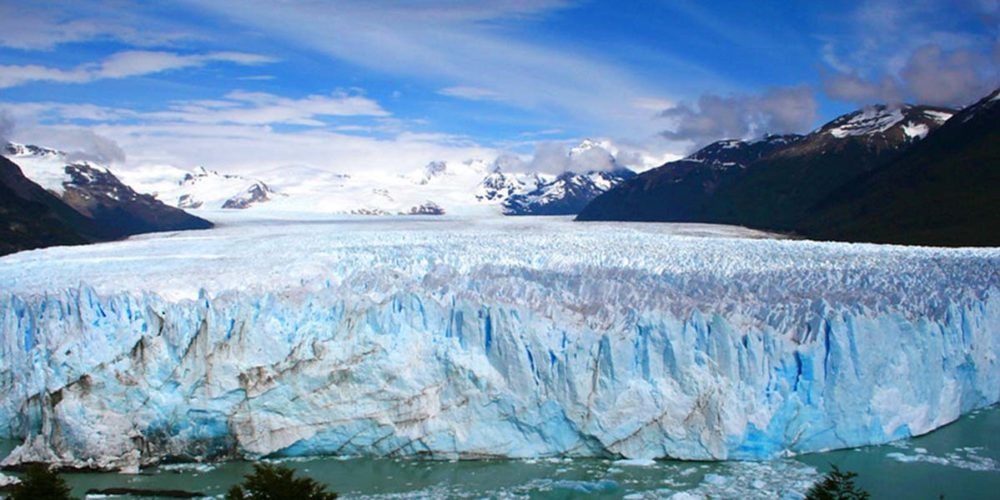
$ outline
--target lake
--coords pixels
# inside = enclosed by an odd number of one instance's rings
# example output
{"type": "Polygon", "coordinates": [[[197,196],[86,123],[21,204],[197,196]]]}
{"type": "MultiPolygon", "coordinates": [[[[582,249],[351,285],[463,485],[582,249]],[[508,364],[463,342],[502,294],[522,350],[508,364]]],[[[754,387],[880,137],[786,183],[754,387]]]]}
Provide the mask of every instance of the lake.
{"type": "MultiPolygon", "coordinates": [[[[660,498],[678,494],[677,498],[795,498],[833,464],[859,474],[858,483],[876,498],[917,498],[978,499],[990,496],[986,492],[1000,492],[1000,405],[974,412],[947,426],[924,436],[884,445],[805,455],[789,459],[766,462],[700,462],[660,461],[653,463],[592,459],[563,459],[464,461],[327,457],[286,460],[280,462],[329,485],[331,489],[348,498],[574,498],[585,494],[590,498],[660,498]]],[[[215,464],[176,464],[146,469],[139,475],[108,473],[64,474],[75,495],[83,497],[88,489],[118,487],[157,489],[184,489],[219,497],[253,468],[249,462],[228,462],[215,464]]],[[[15,443],[3,441],[1,451],[6,453],[15,443]]]]}

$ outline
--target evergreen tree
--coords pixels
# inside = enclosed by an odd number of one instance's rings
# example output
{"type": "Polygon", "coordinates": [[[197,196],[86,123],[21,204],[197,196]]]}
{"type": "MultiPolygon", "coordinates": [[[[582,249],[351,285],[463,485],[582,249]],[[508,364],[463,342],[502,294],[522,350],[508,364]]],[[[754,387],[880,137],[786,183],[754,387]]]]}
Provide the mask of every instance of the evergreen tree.
{"type": "Polygon", "coordinates": [[[21,478],[21,482],[14,485],[11,489],[9,496],[9,500],[70,500],[70,489],[66,484],[63,479],[43,465],[33,464],[28,466],[24,474],[21,478]]]}
{"type": "Polygon", "coordinates": [[[246,476],[242,485],[235,486],[229,490],[226,496],[226,500],[283,500],[287,499],[304,500],[332,500],[337,498],[337,494],[327,492],[325,486],[310,478],[296,478],[292,469],[282,466],[267,464],[255,464],[253,473],[246,476]]]}
{"type": "Polygon", "coordinates": [[[842,472],[836,465],[832,465],[832,471],[825,476],[823,480],[813,485],[807,493],[806,500],[866,500],[870,498],[869,494],[855,485],[853,480],[858,475],[853,472],[842,472]]]}

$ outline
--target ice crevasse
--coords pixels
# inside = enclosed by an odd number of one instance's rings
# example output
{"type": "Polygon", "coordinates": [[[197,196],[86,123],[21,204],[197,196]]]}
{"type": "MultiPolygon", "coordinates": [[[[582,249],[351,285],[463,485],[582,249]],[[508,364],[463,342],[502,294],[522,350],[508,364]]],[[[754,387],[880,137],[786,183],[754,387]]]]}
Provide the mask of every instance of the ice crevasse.
{"type": "MultiPolygon", "coordinates": [[[[412,243],[405,255],[392,247],[342,245],[295,284],[202,291],[196,297],[168,298],[142,287],[98,288],[87,283],[41,290],[18,285],[0,295],[0,435],[23,440],[3,464],[42,460],[67,466],[131,469],[168,458],[198,459],[327,454],[451,458],[581,456],[698,459],[756,459],[885,442],[934,430],[970,410],[1000,401],[1000,307],[997,250],[940,250],[792,242],[713,240],[710,252],[695,238],[670,238],[667,248],[637,261],[632,253],[599,250],[556,264],[473,253],[474,240],[456,236],[441,245],[412,243]]],[[[506,249],[529,243],[512,239],[506,249]]]]}

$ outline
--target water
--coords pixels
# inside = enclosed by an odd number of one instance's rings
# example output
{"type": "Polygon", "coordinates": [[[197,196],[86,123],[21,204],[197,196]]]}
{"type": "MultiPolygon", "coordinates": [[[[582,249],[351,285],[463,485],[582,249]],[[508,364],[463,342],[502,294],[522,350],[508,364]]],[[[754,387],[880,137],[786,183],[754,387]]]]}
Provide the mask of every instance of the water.
{"type": "MultiPolygon", "coordinates": [[[[574,498],[659,498],[682,492],[714,498],[795,498],[833,465],[859,473],[857,483],[877,498],[915,498],[980,499],[1000,495],[1000,407],[996,406],[968,415],[957,422],[925,436],[887,445],[807,455],[792,459],[764,462],[734,462],[712,463],[665,461],[648,464],[596,459],[542,459],[530,461],[470,461],[448,462],[410,459],[326,458],[288,460],[282,463],[329,485],[330,489],[350,498],[574,498]]],[[[136,476],[110,473],[64,474],[75,495],[83,497],[90,488],[126,487],[154,489],[182,489],[220,496],[253,468],[243,461],[209,465],[189,464],[151,468],[136,476]]],[[[0,441],[0,453],[6,453],[14,443],[0,441]]]]}

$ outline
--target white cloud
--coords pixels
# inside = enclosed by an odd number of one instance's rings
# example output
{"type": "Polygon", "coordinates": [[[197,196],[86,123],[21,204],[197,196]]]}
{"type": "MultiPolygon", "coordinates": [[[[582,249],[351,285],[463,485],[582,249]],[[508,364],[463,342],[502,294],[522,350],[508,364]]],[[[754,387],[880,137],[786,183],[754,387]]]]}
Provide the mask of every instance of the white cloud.
{"type": "Polygon", "coordinates": [[[659,98],[642,97],[633,99],[632,103],[633,107],[641,110],[659,113],[668,108],[677,105],[675,101],[659,98]]]}
{"type": "Polygon", "coordinates": [[[384,139],[340,133],[324,129],[315,129],[286,134],[265,126],[221,124],[190,124],[164,123],[140,125],[108,125],[97,127],[98,133],[117,139],[129,154],[129,165],[165,164],[189,167],[204,165],[223,171],[251,174],[274,171],[289,166],[305,166],[323,171],[355,174],[372,172],[403,173],[411,171],[435,160],[458,161],[475,157],[490,157],[496,153],[491,149],[478,146],[471,142],[462,145],[455,138],[412,134],[402,134],[384,139]]]}
{"type": "Polygon", "coordinates": [[[231,52],[216,52],[204,54],[180,54],[162,51],[124,51],[113,54],[97,63],[88,63],[67,70],[36,65],[0,65],[0,88],[8,88],[38,81],[47,81],[61,83],[85,83],[105,79],[118,79],[186,68],[197,67],[216,62],[226,62],[243,65],[256,65],[272,62],[273,59],[262,55],[231,52]]]}
{"type": "Polygon", "coordinates": [[[369,116],[376,117],[385,117],[390,115],[377,102],[360,95],[353,95],[340,91],[327,95],[310,95],[300,99],[289,98],[261,92],[234,91],[227,94],[224,99],[182,102],[174,104],[170,110],[146,114],[146,118],[164,121],[174,121],[196,123],[224,123],[254,125],[287,124],[310,126],[324,126],[321,117],[369,116]]]}
{"type": "Polygon", "coordinates": [[[187,168],[203,165],[223,171],[251,174],[279,170],[290,165],[304,166],[330,172],[361,173],[376,171],[401,173],[410,171],[434,160],[459,161],[475,157],[492,157],[496,152],[463,136],[405,131],[406,122],[392,118],[375,102],[362,96],[338,92],[295,99],[263,93],[234,91],[219,99],[175,103],[172,109],[147,112],[90,105],[36,102],[28,103],[0,103],[0,115],[18,124],[11,140],[50,146],[74,152],[76,158],[118,163],[115,169],[127,171],[152,164],[177,166],[187,168]],[[379,131],[385,138],[358,136],[327,126],[317,119],[325,116],[362,117],[377,122],[374,126],[357,126],[368,132],[379,131]],[[274,126],[281,124],[314,124],[318,126],[306,130],[284,131],[274,126]],[[72,120],[97,120],[87,126],[74,125],[72,120]]]}
{"type": "Polygon", "coordinates": [[[692,142],[695,147],[720,139],[746,139],[770,133],[802,132],[810,128],[817,118],[817,104],[813,91],[807,87],[777,87],[755,95],[736,95],[724,96],[705,94],[699,98],[697,107],[681,104],[664,110],[660,115],[674,122],[671,129],[661,133],[667,139],[692,142]]]}
{"type": "Polygon", "coordinates": [[[631,69],[612,62],[616,55],[543,44],[523,35],[535,18],[571,6],[567,1],[450,1],[404,2],[348,0],[334,3],[316,2],[288,3],[278,7],[266,0],[188,0],[192,9],[200,9],[275,38],[386,74],[404,76],[442,89],[443,94],[469,99],[501,99],[504,103],[542,115],[563,117],[567,120],[623,135],[653,134],[658,126],[648,110],[624,104],[638,98],[656,97],[663,91],[661,83],[638,80],[631,69]]]}
{"type": "Polygon", "coordinates": [[[15,123],[13,118],[7,110],[0,109],[0,143],[7,143],[15,130],[15,123]]]}
{"type": "Polygon", "coordinates": [[[108,39],[123,42],[133,46],[148,47],[169,45],[204,37],[191,31],[172,24],[161,16],[141,16],[134,0],[83,1],[69,2],[54,0],[33,0],[29,2],[0,2],[0,46],[26,50],[50,50],[62,44],[108,39]]]}
{"type": "Polygon", "coordinates": [[[441,95],[452,97],[456,97],[471,100],[495,100],[501,98],[497,92],[484,88],[464,86],[454,86],[441,89],[437,92],[441,95]]]}
{"type": "Polygon", "coordinates": [[[991,61],[988,56],[969,50],[946,51],[936,45],[927,45],[917,49],[900,72],[901,79],[905,84],[909,94],[920,103],[947,105],[965,105],[985,96],[1000,83],[1000,74],[995,61],[991,61]]]}
{"type": "Polygon", "coordinates": [[[996,61],[991,61],[989,55],[971,50],[959,49],[948,51],[935,44],[928,44],[918,48],[906,59],[896,75],[885,74],[877,78],[863,78],[857,72],[825,74],[823,85],[824,91],[833,98],[863,105],[882,102],[892,103],[911,100],[915,103],[962,107],[986,95],[995,88],[1000,77],[996,61]]]}
{"type": "Polygon", "coordinates": [[[995,34],[1000,8],[995,0],[959,0],[944,3],[925,0],[870,0],[849,14],[849,21],[845,33],[826,37],[820,58],[832,70],[823,75],[823,89],[831,97],[861,105],[883,102],[911,101],[916,103],[952,106],[963,106],[988,93],[1000,80],[999,58],[991,54],[998,48],[996,36],[984,36],[977,26],[995,34]]]}

